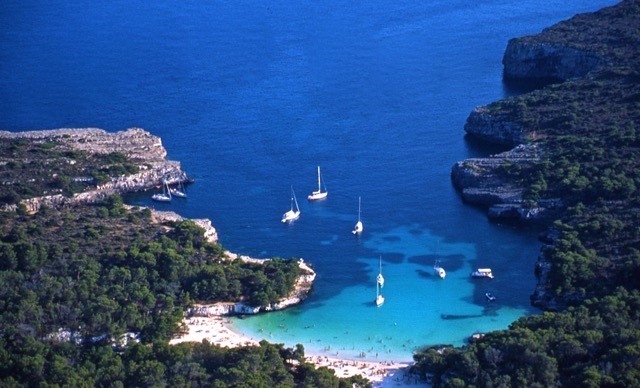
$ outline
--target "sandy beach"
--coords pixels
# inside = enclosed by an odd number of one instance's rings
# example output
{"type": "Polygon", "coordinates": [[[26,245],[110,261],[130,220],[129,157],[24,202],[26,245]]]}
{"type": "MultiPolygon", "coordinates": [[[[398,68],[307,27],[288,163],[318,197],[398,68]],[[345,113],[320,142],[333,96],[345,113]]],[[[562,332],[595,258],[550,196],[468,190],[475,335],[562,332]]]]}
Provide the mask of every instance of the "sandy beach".
{"type": "MultiPolygon", "coordinates": [[[[307,354],[305,359],[318,367],[327,367],[335,371],[337,377],[350,377],[358,374],[372,382],[374,387],[419,386],[426,386],[417,382],[414,378],[407,373],[410,363],[380,362],[349,360],[312,354],[307,354]]],[[[171,340],[170,345],[185,342],[201,342],[205,339],[211,343],[223,347],[234,347],[258,344],[261,338],[252,338],[233,331],[228,325],[229,321],[226,317],[193,317],[185,319],[184,323],[188,328],[188,332],[178,338],[171,340]]]]}

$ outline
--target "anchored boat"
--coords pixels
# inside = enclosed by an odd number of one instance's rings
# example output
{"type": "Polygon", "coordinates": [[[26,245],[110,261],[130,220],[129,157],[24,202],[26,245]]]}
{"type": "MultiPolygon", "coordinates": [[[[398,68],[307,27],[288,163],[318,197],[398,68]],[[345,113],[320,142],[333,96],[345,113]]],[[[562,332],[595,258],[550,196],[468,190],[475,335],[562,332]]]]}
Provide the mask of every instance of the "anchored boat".
{"type": "Polygon", "coordinates": [[[360,215],[361,211],[361,197],[359,197],[359,202],[358,219],[357,223],[356,223],[353,231],[351,232],[356,235],[357,235],[363,232],[363,224],[361,221],[360,215]]]}
{"type": "Polygon", "coordinates": [[[475,278],[488,278],[493,279],[494,277],[490,268],[478,268],[477,270],[471,273],[471,276],[475,278]]]}
{"type": "Polygon", "coordinates": [[[171,193],[168,187],[167,181],[163,181],[163,192],[152,195],[152,200],[160,202],[171,202],[172,198],[171,193]]]}
{"type": "Polygon", "coordinates": [[[440,262],[441,261],[437,260],[434,265],[434,271],[435,275],[443,279],[446,277],[446,272],[442,266],[441,267],[440,262]]]}
{"type": "Polygon", "coordinates": [[[296,197],[293,189],[291,186],[291,209],[285,213],[283,215],[281,222],[283,223],[290,222],[299,218],[301,212],[300,212],[296,197]],[[294,208],[294,204],[295,206],[295,211],[294,208]]]}
{"type": "Polygon", "coordinates": [[[380,289],[384,284],[384,279],[382,275],[381,266],[381,258],[380,256],[379,267],[379,274],[377,275],[376,282],[376,297],[375,302],[376,306],[380,306],[384,303],[385,299],[382,295],[380,291],[380,289]]]}
{"type": "Polygon", "coordinates": [[[313,191],[311,195],[307,196],[309,201],[314,201],[326,198],[328,194],[326,187],[323,180],[321,178],[320,166],[317,167],[318,185],[318,189],[317,191],[313,191]],[[322,191],[322,187],[324,187],[324,191],[322,191]]]}

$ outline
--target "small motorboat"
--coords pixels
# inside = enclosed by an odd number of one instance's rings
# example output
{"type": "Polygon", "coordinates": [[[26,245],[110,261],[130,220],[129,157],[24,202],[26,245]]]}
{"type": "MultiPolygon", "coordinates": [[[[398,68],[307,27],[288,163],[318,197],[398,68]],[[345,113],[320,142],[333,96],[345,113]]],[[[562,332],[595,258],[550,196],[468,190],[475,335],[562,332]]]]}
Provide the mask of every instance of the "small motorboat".
{"type": "Polygon", "coordinates": [[[478,268],[477,270],[471,273],[471,276],[475,278],[486,278],[493,279],[494,277],[490,268],[478,268]]]}
{"type": "Polygon", "coordinates": [[[492,293],[488,292],[486,293],[485,294],[485,295],[488,301],[494,301],[496,298],[492,293]]]}

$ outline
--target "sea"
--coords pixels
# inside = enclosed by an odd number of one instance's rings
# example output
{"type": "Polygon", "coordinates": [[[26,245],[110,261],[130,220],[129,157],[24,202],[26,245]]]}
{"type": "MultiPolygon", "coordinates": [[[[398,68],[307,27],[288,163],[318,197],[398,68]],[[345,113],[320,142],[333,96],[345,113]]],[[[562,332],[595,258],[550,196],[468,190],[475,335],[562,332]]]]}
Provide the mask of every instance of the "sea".
{"type": "Polygon", "coordinates": [[[169,159],[178,160],[195,182],[187,187],[188,198],[165,204],[151,203],[151,192],[126,196],[127,203],[175,211],[186,217],[211,219],[226,250],[259,258],[301,258],[312,265],[318,276],[308,299],[298,306],[277,312],[232,319],[234,328],[245,335],[291,346],[302,343],[307,352],[354,359],[410,361],[416,349],[437,344],[463,345],[472,333],[504,329],[520,317],[538,313],[528,300],[536,284],[534,267],[541,245],[537,238],[540,229],[490,222],[482,209],[465,204],[450,182],[451,166],[457,161],[502,151],[464,138],[463,125],[473,108],[523,91],[503,85],[501,59],[509,39],[532,34],[573,15],[615,4],[611,1],[508,0],[356,1],[152,1],[4,1],[0,14],[0,130],[13,131],[92,127],[113,131],[139,126],[162,138],[169,159]],[[316,189],[318,165],[329,193],[324,201],[307,202],[306,196],[316,189]],[[281,224],[282,214],[289,209],[292,187],[302,214],[296,222],[281,224]],[[385,303],[376,308],[376,276],[382,267],[385,303]],[[495,279],[472,279],[470,273],[477,268],[492,268],[495,279]],[[358,237],[351,233],[357,219],[359,196],[364,232],[358,237]],[[446,268],[446,279],[436,278],[433,268],[436,259],[446,268]],[[484,296],[488,291],[497,298],[491,302],[484,296]]]}

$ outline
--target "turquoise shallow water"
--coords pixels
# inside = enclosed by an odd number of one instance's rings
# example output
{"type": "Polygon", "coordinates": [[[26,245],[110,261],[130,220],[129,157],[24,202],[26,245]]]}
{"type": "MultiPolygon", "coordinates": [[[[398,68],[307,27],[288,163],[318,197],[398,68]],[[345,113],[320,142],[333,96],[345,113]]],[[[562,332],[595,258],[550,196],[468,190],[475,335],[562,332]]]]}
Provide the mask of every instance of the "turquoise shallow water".
{"type": "MultiPolygon", "coordinates": [[[[309,353],[376,360],[410,361],[412,352],[423,344],[450,344],[461,345],[471,333],[500,329],[530,311],[527,306],[513,307],[504,302],[511,298],[502,295],[503,301],[487,302],[483,295],[487,291],[498,292],[501,288],[490,279],[471,279],[470,274],[478,261],[475,245],[467,243],[446,243],[417,226],[399,227],[384,233],[374,233],[363,242],[364,247],[377,252],[384,258],[388,255],[392,258],[383,262],[384,285],[382,292],[386,300],[382,306],[376,307],[373,302],[376,294],[375,279],[378,272],[379,259],[375,257],[343,258],[364,265],[369,281],[344,288],[329,300],[318,302],[313,296],[301,306],[286,310],[233,321],[235,329],[250,336],[288,344],[303,343],[309,353]],[[448,273],[444,280],[434,276],[433,265],[437,256],[448,273]],[[474,296],[477,289],[483,292],[479,298],[474,296]]],[[[322,293],[322,289],[334,277],[350,277],[349,273],[328,273],[320,273],[315,293],[322,293]]],[[[508,265],[509,258],[495,256],[491,261],[491,265],[508,265]]],[[[495,274],[499,277],[513,275],[512,271],[495,274]]]]}
{"type": "MultiPolygon", "coordinates": [[[[155,206],[191,217],[210,217],[226,249],[255,257],[303,257],[319,274],[312,293],[302,305],[288,310],[234,321],[237,330],[291,345],[302,343],[312,352],[354,357],[365,351],[367,359],[409,360],[416,346],[442,343],[461,344],[473,332],[505,328],[518,317],[535,312],[528,303],[535,284],[533,268],[539,248],[535,231],[488,222],[483,211],[465,205],[450,183],[450,168],[456,161],[497,151],[464,140],[462,127],[472,108],[518,92],[503,85],[501,58],[509,38],[535,33],[558,20],[615,3],[608,0],[569,2],[556,0],[418,1],[327,1],[139,2],[115,1],[96,3],[79,0],[36,3],[7,0],[0,11],[0,129],[11,131],[67,127],[96,127],[114,131],[138,125],[161,137],[171,159],[177,160],[197,182],[187,188],[189,199],[155,206]],[[316,186],[316,168],[320,164],[330,194],[326,201],[308,204],[304,199],[316,186]],[[292,225],[280,224],[280,217],[289,207],[290,184],[297,190],[302,216],[292,225]],[[380,308],[373,307],[377,261],[382,255],[386,303],[380,308]],[[468,275],[476,267],[492,267],[497,278],[491,281],[473,280],[468,275]],[[357,218],[358,196],[362,196],[363,235],[359,239],[350,234],[357,218]],[[433,278],[432,266],[439,257],[449,274],[444,281],[433,278]],[[489,304],[484,295],[488,290],[498,298],[489,304]]],[[[152,205],[149,192],[126,197],[128,203],[152,205]]]]}

